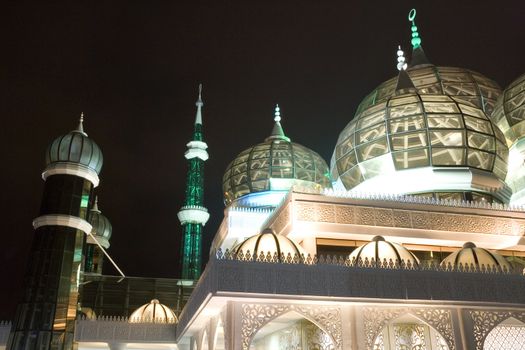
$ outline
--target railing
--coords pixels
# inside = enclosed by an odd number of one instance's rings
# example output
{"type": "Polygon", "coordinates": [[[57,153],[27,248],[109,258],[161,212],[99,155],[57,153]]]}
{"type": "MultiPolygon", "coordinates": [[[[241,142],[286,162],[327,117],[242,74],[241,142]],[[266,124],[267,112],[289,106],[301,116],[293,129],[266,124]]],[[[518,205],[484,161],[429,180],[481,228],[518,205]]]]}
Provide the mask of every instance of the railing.
{"type": "Polygon", "coordinates": [[[128,343],[132,342],[137,343],[175,343],[176,326],[173,320],[157,320],[157,322],[151,322],[154,320],[140,319],[129,319],[124,317],[108,316],[103,316],[91,319],[84,317],[77,320],[75,330],[75,341],[80,342],[91,342],[128,343]]]}
{"type": "Polygon", "coordinates": [[[231,260],[245,262],[254,262],[278,264],[328,265],[334,265],[348,267],[387,269],[415,270],[424,271],[458,272],[477,273],[500,274],[514,274],[523,275],[525,271],[511,271],[506,266],[488,265],[464,264],[460,263],[456,265],[448,264],[440,264],[434,261],[420,263],[416,263],[409,260],[388,259],[380,260],[361,258],[358,259],[340,256],[320,255],[321,256],[301,255],[295,254],[292,256],[289,252],[287,255],[268,252],[265,254],[261,251],[259,255],[252,255],[249,250],[236,252],[237,253],[227,250],[223,253],[221,249],[217,249],[215,256],[218,260],[231,260]]]}
{"type": "Polygon", "coordinates": [[[5,346],[7,343],[11,328],[11,321],[6,321],[0,320],[0,347],[5,346]]]}
{"type": "Polygon", "coordinates": [[[350,191],[339,191],[331,189],[326,189],[321,193],[326,196],[355,199],[401,202],[408,203],[455,207],[486,209],[508,211],[525,211],[525,206],[516,206],[498,203],[491,203],[484,201],[471,201],[461,200],[439,199],[419,196],[407,195],[372,193],[365,193],[350,191]]]}

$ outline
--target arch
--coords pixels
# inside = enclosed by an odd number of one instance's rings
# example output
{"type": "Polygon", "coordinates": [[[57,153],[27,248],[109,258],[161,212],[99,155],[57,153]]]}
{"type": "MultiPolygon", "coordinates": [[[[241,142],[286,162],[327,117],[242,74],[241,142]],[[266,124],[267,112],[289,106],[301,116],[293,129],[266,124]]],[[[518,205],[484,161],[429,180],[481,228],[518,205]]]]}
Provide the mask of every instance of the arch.
{"type": "Polygon", "coordinates": [[[213,338],[213,350],[224,350],[226,349],[224,325],[221,317],[218,318],[218,319],[213,338]]]}
{"type": "Polygon", "coordinates": [[[451,350],[455,349],[453,340],[449,339],[425,319],[417,314],[410,311],[406,311],[398,314],[391,314],[392,317],[384,319],[380,324],[380,326],[372,337],[373,341],[369,344],[369,348],[378,349],[393,349],[397,348],[393,343],[385,347],[383,337],[387,334],[387,339],[395,342],[403,337],[403,333],[410,331],[412,341],[421,341],[424,345],[429,344],[432,349],[436,348],[446,350],[451,350]]]}
{"type": "Polygon", "coordinates": [[[342,329],[341,312],[339,307],[329,306],[322,306],[287,304],[242,304],[242,311],[241,315],[242,323],[242,350],[248,350],[253,337],[258,331],[262,327],[277,317],[291,311],[295,311],[303,317],[317,325],[321,325],[321,329],[327,333],[334,341],[336,349],[342,349],[342,329]]]}
{"type": "Polygon", "coordinates": [[[335,349],[337,344],[330,333],[314,318],[297,310],[289,310],[269,319],[259,327],[257,331],[251,337],[248,345],[248,349],[267,350],[276,348],[276,344],[279,344],[284,341],[295,342],[300,342],[296,345],[301,344],[301,342],[306,338],[305,334],[313,335],[318,338],[314,341],[322,342],[333,345],[335,349]],[[263,344],[259,344],[254,346],[255,341],[263,344]]]}
{"type": "Polygon", "coordinates": [[[490,330],[483,341],[483,350],[525,350],[525,323],[513,317],[508,317],[490,330]]]}

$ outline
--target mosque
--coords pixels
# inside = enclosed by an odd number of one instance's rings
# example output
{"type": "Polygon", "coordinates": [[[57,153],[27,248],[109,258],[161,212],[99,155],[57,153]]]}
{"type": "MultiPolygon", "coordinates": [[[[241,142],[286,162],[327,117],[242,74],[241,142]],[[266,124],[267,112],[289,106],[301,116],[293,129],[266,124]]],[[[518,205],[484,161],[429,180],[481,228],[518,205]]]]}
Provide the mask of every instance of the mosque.
{"type": "Polygon", "coordinates": [[[340,133],[329,166],[318,153],[287,138],[278,105],[275,109],[273,128],[265,140],[239,153],[227,167],[222,180],[225,206],[224,217],[213,240],[208,263],[202,271],[201,237],[210,214],[204,206],[203,169],[208,156],[203,129],[203,103],[200,90],[192,140],[187,145],[188,172],[185,203],[177,214],[182,226],[182,279],[137,278],[122,276],[102,276],[102,263],[113,263],[108,253],[112,229],[95,196],[103,161],[101,149],[84,131],[82,120],[75,130],[54,140],[46,152],[45,184],[40,215],[34,221],[35,234],[26,281],[14,322],[0,324],[0,347],[15,350],[79,349],[298,350],[510,350],[525,349],[525,238],[525,74],[518,78],[502,91],[496,82],[470,69],[436,66],[425,57],[413,9],[410,13],[412,54],[408,63],[401,48],[397,51],[399,75],[380,84],[359,104],[354,117],[340,133]]]}

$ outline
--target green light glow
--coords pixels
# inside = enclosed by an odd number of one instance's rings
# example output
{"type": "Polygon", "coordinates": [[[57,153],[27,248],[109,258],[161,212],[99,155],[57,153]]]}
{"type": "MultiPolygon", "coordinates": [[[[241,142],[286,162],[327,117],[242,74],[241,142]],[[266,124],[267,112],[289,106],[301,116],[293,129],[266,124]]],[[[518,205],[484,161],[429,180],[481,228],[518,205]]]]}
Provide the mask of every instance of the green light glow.
{"type": "Polygon", "coordinates": [[[89,195],[82,195],[81,200],[80,206],[83,208],[87,208],[89,203],[89,195]]]}
{"type": "MultiPolygon", "coordinates": [[[[198,279],[201,273],[202,241],[203,224],[187,223],[184,226],[182,248],[181,247],[182,270],[181,279],[198,279]]],[[[189,160],[184,206],[203,206],[204,186],[204,162],[201,158],[196,157],[189,160]]],[[[195,127],[192,139],[194,141],[203,141],[202,124],[195,124],[195,127]]]]}
{"type": "Polygon", "coordinates": [[[408,18],[408,20],[412,22],[411,30],[412,32],[411,37],[412,35],[411,43],[413,47],[413,49],[415,49],[421,46],[421,41],[422,43],[421,37],[420,37],[418,32],[418,28],[415,23],[416,11],[416,9],[412,9],[409,13],[408,18]]]}

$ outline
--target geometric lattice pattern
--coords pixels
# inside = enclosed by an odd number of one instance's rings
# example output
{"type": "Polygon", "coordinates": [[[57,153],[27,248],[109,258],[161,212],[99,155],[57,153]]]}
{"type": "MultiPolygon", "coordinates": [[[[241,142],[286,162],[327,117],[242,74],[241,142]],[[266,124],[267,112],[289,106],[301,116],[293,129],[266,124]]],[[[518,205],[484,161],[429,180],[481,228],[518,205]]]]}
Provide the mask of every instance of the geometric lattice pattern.
{"type": "Polygon", "coordinates": [[[355,117],[343,130],[339,136],[331,166],[334,180],[339,177],[345,188],[349,190],[364,181],[379,175],[409,169],[427,167],[469,167],[493,172],[501,181],[506,178],[508,151],[503,133],[493,125],[484,112],[472,104],[446,95],[426,95],[414,93],[407,93],[388,97],[387,101],[376,104],[357,113],[355,117]]]}
{"type": "MultiPolygon", "coordinates": [[[[469,102],[481,109],[489,115],[492,113],[497,99],[501,93],[501,89],[496,82],[476,72],[466,69],[450,67],[441,67],[430,65],[410,68],[406,71],[410,77],[419,94],[445,94],[461,100],[469,102]]],[[[397,77],[394,77],[378,86],[375,90],[365,97],[359,106],[356,114],[371,106],[385,101],[394,93],[397,83],[397,77]]]]}
{"type": "Polygon", "coordinates": [[[264,191],[272,189],[272,179],[289,179],[291,183],[295,180],[304,181],[303,185],[312,187],[312,190],[319,191],[326,188],[331,188],[331,183],[328,166],[321,156],[315,152],[299,144],[280,139],[273,139],[249,148],[240,153],[228,166],[223,178],[223,190],[226,205],[246,194],[264,191]]]}
{"type": "Polygon", "coordinates": [[[499,325],[492,330],[487,336],[483,348],[485,350],[525,350],[525,326],[503,325],[499,325]]]}
{"type": "Polygon", "coordinates": [[[497,101],[493,112],[490,117],[506,136],[509,146],[519,138],[525,135],[525,74],[514,81],[505,89],[503,93],[497,101]]]}

